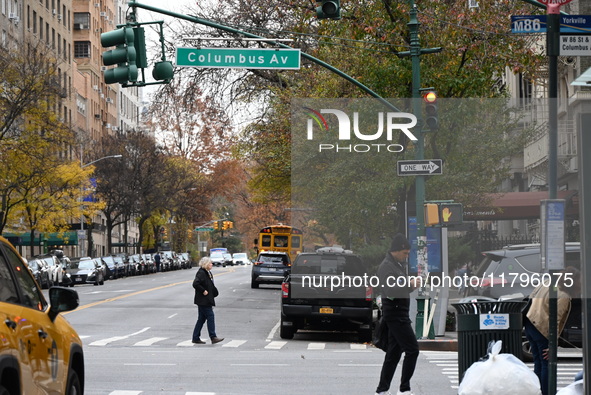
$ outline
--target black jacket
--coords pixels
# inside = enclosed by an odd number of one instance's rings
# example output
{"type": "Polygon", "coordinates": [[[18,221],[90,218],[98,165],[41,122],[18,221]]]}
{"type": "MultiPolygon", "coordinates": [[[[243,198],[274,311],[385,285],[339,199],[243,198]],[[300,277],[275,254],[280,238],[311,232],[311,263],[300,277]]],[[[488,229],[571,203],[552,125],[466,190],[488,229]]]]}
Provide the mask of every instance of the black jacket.
{"type": "Polygon", "coordinates": [[[388,253],[378,268],[377,275],[380,281],[382,301],[382,308],[385,317],[400,317],[409,318],[410,299],[409,295],[414,289],[409,285],[408,267],[407,263],[399,262],[394,259],[390,253],[388,253]]]}
{"type": "Polygon", "coordinates": [[[210,271],[200,268],[197,273],[193,282],[193,287],[195,290],[194,304],[204,306],[215,306],[215,302],[214,298],[218,296],[219,293],[213,282],[213,276],[210,271]],[[209,291],[207,295],[202,295],[205,290],[209,291]]]}

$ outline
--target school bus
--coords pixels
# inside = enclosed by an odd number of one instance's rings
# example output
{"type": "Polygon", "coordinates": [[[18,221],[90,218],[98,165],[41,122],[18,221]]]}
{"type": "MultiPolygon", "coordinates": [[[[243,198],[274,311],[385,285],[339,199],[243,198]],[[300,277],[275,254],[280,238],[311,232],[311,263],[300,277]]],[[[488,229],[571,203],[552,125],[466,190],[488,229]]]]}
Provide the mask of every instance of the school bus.
{"type": "Polygon", "coordinates": [[[299,253],[303,251],[303,238],[302,231],[291,226],[280,224],[264,227],[259,232],[259,237],[255,242],[258,252],[271,251],[285,252],[289,254],[292,261],[294,260],[299,253]]]}

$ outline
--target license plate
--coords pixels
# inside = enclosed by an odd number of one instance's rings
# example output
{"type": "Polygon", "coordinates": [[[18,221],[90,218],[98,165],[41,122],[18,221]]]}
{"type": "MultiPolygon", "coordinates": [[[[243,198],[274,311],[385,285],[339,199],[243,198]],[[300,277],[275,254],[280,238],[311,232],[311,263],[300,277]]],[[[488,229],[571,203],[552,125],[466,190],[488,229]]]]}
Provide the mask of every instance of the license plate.
{"type": "Polygon", "coordinates": [[[325,307],[319,309],[319,313],[324,314],[333,314],[333,308],[325,307]]]}
{"type": "Polygon", "coordinates": [[[278,269],[274,268],[268,268],[268,271],[270,272],[274,272],[278,269]]]}
{"type": "Polygon", "coordinates": [[[75,281],[77,282],[81,282],[82,280],[82,278],[76,278],[75,281]]]}

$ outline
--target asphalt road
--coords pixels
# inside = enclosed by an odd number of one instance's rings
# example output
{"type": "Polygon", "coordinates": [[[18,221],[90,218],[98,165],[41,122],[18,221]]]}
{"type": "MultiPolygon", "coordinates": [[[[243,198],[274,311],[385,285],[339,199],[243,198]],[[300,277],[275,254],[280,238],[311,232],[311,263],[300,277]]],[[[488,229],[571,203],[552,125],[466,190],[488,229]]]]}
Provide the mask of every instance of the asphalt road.
{"type": "MultiPolygon", "coordinates": [[[[220,291],[215,310],[217,335],[226,339],[220,344],[193,345],[190,341],[198,309],[193,304],[193,290],[191,284],[197,269],[183,270],[107,281],[103,286],[76,286],[81,302],[78,309],[65,315],[83,339],[86,365],[86,394],[138,395],[157,394],[223,395],[240,394],[374,394],[384,353],[370,345],[359,343],[355,334],[312,332],[297,333],[293,340],[283,340],[278,336],[280,286],[262,286],[258,289],[250,289],[250,266],[213,268],[216,285],[220,291]]],[[[457,395],[457,352],[422,352],[412,383],[414,394],[457,395]]],[[[569,383],[579,367],[562,370],[562,386],[569,383]]],[[[393,381],[392,391],[396,393],[400,367],[393,381]]],[[[205,327],[201,339],[207,339],[205,327]]]]}

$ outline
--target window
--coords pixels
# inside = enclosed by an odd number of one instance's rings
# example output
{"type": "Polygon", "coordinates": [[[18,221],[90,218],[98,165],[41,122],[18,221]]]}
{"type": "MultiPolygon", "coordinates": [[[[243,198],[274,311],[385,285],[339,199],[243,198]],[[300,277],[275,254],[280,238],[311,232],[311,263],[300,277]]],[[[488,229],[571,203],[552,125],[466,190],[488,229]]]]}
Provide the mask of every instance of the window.
{"type": "Polygon", "coordinates": [[[263,237],[262,235],[262,240],[261,245],[264,247],[270,247],[271,245],[271,236],[269,235],[264,235],[263,237]]]}
{"type": "Polygon", "coordinates": [[[90,27],[90,13],[74,13],[74,28],[78,30],[87,29],[91,28],[90,27]]]}
{"type": "Polygon", "coordinates": [[[76,41],[74,44],[74,57],[77,58],[89,58],[90,56],[90,49],[91,45],[90,41],[76,41]]]}
{"type": "Polygon", "coordinates": [[[41,293],[41,292],[23,261],[17,254],[10,249],[6,248],[4,250],[6,260],[10,266],[11,265],[16,276],[16,280],[20,287],[23,298],[21,304],[34,309],[42,311],[46,308],[46,303],[41,293]]]}
{"type": "Polygon", "coordinates": [[[8,264],[2,255],[0,253],[0,302],[13,303],[18,303],[18,294],[9,269],[8,264]]]}

